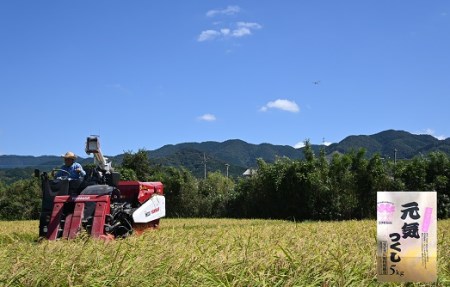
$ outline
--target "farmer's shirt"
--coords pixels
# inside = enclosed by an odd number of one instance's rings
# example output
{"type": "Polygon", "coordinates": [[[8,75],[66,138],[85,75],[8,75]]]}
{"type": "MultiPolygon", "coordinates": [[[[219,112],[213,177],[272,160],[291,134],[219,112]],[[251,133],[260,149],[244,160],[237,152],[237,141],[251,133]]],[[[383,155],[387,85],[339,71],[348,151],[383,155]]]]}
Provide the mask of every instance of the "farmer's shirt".
{"type": "Polygon", "coordinates": [[[66,171],[70,174],[66,174],[68,173],[62,171],[58,171],[55,175],[55,177],[62,177],[67,176],[71,179],[79,179],[80,177],[84,177],[86,174],[81,165],[80,163],[75,162],[70,166],[63,165],[62,164],[61,169],[66,171]],[[80,169],[81,172],[79,173],[75,170],[80,169]]]}

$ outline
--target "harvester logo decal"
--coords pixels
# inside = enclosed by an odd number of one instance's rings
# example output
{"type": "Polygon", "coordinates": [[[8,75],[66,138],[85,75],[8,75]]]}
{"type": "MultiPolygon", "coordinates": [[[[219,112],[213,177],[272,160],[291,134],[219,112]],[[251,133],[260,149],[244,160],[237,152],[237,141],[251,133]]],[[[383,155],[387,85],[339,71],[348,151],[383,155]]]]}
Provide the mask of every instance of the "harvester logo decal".
{"type": "Polygon", "coordinates": [[[146,218],[147,217],[159,211],[161,209],[158,207],[154,209],[153,209],[148,212],[145,213],[146,218]]]}
{"type": "Polygon", "coordinates": [[[90,200],[90,197],[86,196],[72,196],[71,199],[73,201],[81,201],[90,200]]]}

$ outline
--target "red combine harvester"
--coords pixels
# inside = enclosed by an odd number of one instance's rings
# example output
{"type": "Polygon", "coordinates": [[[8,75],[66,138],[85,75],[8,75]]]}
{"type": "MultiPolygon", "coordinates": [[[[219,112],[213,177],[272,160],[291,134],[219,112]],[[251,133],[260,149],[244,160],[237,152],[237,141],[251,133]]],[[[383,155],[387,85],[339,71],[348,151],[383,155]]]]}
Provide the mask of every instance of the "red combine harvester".
{"type": "Polygon", "coordinates": [[[46,172],[41,173],[35,169],[35,175],[41,179],[42,191],[42,207],[40,216],[39,237],[55,240],[60,238],[71,239],[75,238],[80,232],[84,230],[93,237],[105,239],[123,238],[134,233],[138,234],[147,229],[158,227],[160,218],[165,217],[165,198],[163,194],[163,183],[156,182],[120,181],[120,174],[112,170],[111,165],[101,152],[98,137],[92,136],[87,138],[86,145],[86,154],[93,154],[96,167],[86,173],[85,178],[78,180],[73,180],[66,176],[51,179],[46,172]]]}

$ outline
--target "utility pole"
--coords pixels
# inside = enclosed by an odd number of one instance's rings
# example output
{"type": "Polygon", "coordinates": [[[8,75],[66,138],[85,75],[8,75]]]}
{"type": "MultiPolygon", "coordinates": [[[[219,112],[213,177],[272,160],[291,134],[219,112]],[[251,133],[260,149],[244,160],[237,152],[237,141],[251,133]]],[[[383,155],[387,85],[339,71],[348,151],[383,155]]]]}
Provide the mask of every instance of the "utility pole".
{"type": "Polygon", "coordinates": [[[204,152],[204,157],[203,161],[204,165],[204,177],[206,180],[207,174],[207,162],[206,155],[204,152]]]}
{"type": "Polygon", "coordinates": [[[397,150],[395,147],[394,152],[394,166],[393,171],[394,169],[393,175],[394,173],[393,177],[395,181],[395,179],[397,170],[396,172],[396,168],[397,154],[397,150]]]}
{"type": "Polygon", "coordinates": [[[228,173],[228,170],[230,165],[227,163],[225,164],[226,168],[226,175],[227,179],[229,175],[228,173]]]}
{"type": "Polygon", "coordinates": [[[394,167],[396,165],[397,157],[397,150],[395,147],[394,152],[394,167]]]}

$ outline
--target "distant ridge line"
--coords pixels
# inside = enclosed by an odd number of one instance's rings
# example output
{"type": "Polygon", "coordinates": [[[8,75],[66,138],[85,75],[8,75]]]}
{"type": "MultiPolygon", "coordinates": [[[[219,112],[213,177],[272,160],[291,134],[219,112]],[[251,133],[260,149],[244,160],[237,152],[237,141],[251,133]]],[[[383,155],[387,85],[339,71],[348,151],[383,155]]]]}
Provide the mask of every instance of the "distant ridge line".
{"type": "MultiPolygon", "coordinates": [[[[174,144],[169,144],[157,149],[148,151],[149,160],[153,163],[171,166],[183,166],[194,172],[201,166],[203,175],[203,167],[201,163],[205,153],[208,157],[208,165],[212,172],[216,169],[222,170],[226,164],[230,164],[230,169],[239,171],[251,167],[255,167],[257,159],[261,158],[267,162],[273,162],[278,157],[287,157],[293,159],[303,158],[303,148],[297,149],[287,145],[275,145],[267,143],[251,144],[239,139],[233,139],[222,142],[208,141],[199,143],[193,142],[174,144]]],[[[366,149],[366,156],[370,157],[377,153],[386,158],[393,158],[395,150],[398,159],[409,159],[420,154],[424,155],[434,151],[450,154],[450,138],[440,140],[430,135],[423,134],[419,135],[399,130],[387,130],[371,135],[354,135],[348,136],[338,143],[334,143],[328,146],[323,145],[310,145],[317,154],[322,148],[327,156],[336,153],[345,153],[362,148],[366,149]]],[[[51,167],[59,167],[62,163],[60,156],[34,156],[0,155],[0,168],[51,167]]],[[[121,164],[124,154],[114,156],[108,156],[115,165],[121,164]]],[[[83,164],[92,163],[92,158],[85,158],[79,157],[78,161],[83,164]]]]}

